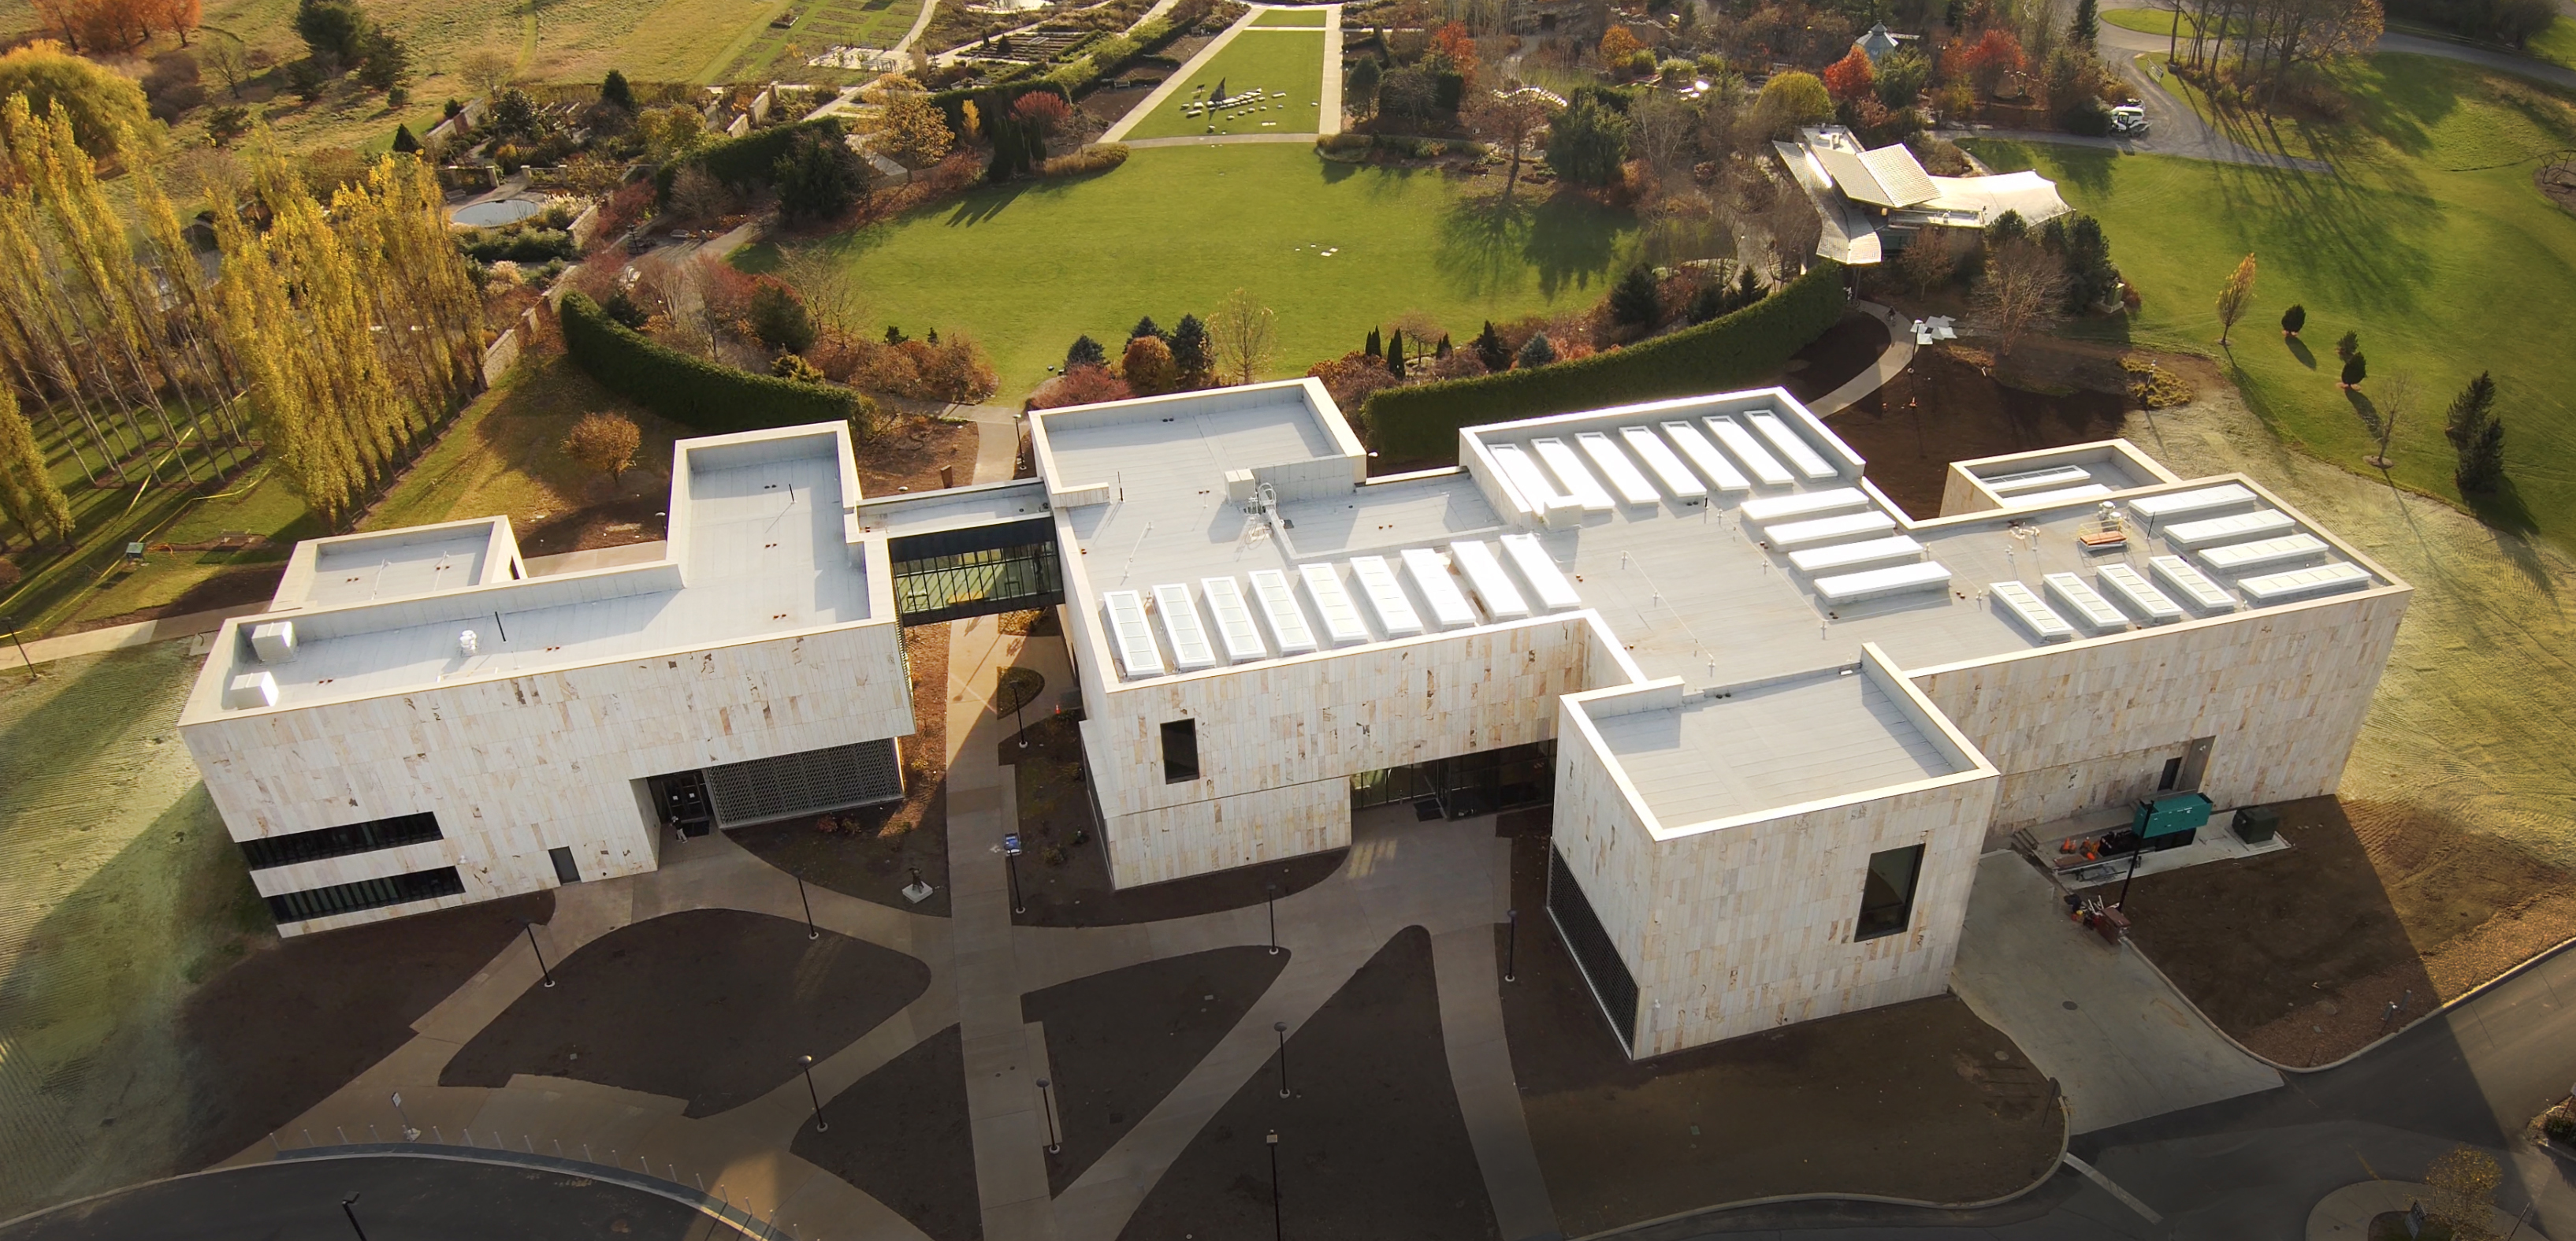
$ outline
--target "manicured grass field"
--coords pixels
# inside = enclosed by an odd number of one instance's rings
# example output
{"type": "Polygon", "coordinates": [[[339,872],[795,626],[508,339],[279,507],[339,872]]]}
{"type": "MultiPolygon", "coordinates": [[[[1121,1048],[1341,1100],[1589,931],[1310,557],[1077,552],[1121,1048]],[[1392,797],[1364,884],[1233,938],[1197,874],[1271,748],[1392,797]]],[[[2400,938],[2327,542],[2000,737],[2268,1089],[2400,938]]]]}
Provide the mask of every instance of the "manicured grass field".
{"type": "Polygon", "coordinates": [[[2525,50],[2534,56],[2568,68],[2576,68],[2576,19],[2562,14],[2553,24],[2531,40],[2525,50]]]}
{"type": "Polygon", "coordinates": [[[2156,9],[2123,9],[2104,10],[2100,15],[2100,20],[2107,24],[2134,31],[2157,35],[2169,35],[2175,33],[2177,26],[2182,39],[2193,38],[2197,25],[2188,14],[2156,9]]]}
{"type": "Polygon", "coordinates": [[[1254,20],[1254,26],[1271,27],[1301,27],[1322,29],[1327,25],[1327,13],[1320,8],[1310,9],[1273,9],[1264,12],[1254,20]]]}
{"type": "MultiPolygon", "coordinates": [[[[1169,327],[1185,313],[1209,314],[1230,290],[1240,286],[1276,312],[1280,347],[1269,373],[1288,376],[1359,346],[1370,327],[1412,309],[1434,315],[1462,345],[1484,321],[1582,307],[1598,299],[1633,251],[1634,218],[1578,197],[1543,199],[1525,190],[1508,213],[1460,195],[1458,184],[1437,171],[1328,164],[1303,145],[1262,145],[1141,149],[1119,170],[1079,181],[999,186],[831,241],[875,297],[875,315],[917,337],[929,329],[971,331],[991,352],[1003,379],[998,401],[1017,401],[1081,333],[1115,346],[1144,314],[1169,327]]],[[[774,263],[774,249],[748,251],[745,266],[774,263]]]]}
{"type": "Polygon", "coordinates": [[[898,43],[921,11],[921,0],[825,0],[798,8],[798,21],[789,31],[765,27],[729,63],[722,80],[745,81],[856,82],[875,76],[863,70],[807,65],[806,60],[836,45],[886,50],[898,43]]]}
{"type": "Polygon", "coordinates": [[[1126,135],[1132,138],[1174,137],[1207,134],[1211,123],[1218,134],[1293,134],[1317,132],[1321,94],[1324,38],[1320,30],[1309,32],[1254,28],[1240,34],[1126,135]],[[1250,110],[1237,110],[1218,117],[1184,117],[1185,104],[1204,97],[1222,82],[1230,96],[1256,89],[1284,96],[1250,110]]]}
{"type": "Polygon", "coordinates": [[[2401,414],[2391,451],[2397,482],[2454,499],[2454,453],[2441,431],[2442,408],[2472,374],[2491,369],[2500,387],[2512,489],[2475,506],[2498,524],[2534,527],[2563,546],[2576,546],[2576,352],[2564,347],[2567,318],[2576,305],[2576,218],[2552,205],[2532,183],[2539,158],[2576,143],[2576,104],[2525,82],[2430,58],[2382,54],[2345,71],[2354,114],[2345,124],[2232,125],[2237,139],[2333,163],[2331,176],[2041,144],[1977,143],[1981,155],[2001,169],[2035,167],[2057,180],[2068,202],[2101,218],[2123,271],[2144,297],[2131,333],[2139,343],[2215,354],[2232,363],[2251,406],[2286,440],[2355,470],[2372,450],[2362,412],[2387,396],[2389,377],[2410,372],[2419,394],[2401,414]],[[2222,353],[2213,300],[2229,270],[2250,250],[2261,265],[2254,304],[2222,353]],[[2357,330],[2370,377],[2350,396],[2338,389],[2334,341],[2357,330]],[[2309,312],[2302,341],[2284,341],[2277,320],[2294,301],[2309,312]]]}

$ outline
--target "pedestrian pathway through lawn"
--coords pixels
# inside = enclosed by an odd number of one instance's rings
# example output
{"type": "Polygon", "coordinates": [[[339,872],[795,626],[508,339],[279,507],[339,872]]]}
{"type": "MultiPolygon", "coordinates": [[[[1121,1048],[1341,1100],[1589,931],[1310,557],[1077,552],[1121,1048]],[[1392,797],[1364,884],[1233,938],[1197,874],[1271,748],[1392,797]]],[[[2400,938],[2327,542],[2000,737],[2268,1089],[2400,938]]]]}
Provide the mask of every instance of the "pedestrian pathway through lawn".
{"type": "Polygon", "coordinates": [[[1103,137],[1111,139],[1264,134],[1309,135],[1328,131],[1324,129],[1325,72],[1339,68],[1326,62],[1331,10],[1319,12],[1313,24],[1287,25],[1276,10],[1253,10],[1103,137]]]}

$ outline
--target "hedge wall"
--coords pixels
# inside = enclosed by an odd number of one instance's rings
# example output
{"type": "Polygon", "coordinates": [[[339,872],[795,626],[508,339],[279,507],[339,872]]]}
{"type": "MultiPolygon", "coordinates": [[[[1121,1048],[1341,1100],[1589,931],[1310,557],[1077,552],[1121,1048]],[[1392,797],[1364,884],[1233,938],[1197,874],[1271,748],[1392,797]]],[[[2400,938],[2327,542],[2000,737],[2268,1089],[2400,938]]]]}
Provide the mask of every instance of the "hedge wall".
{"type": "Polygon", "coordinates": [[[1360,414],[1376,448],[1390,458],[1448,460],[1454,456],[1461,427],[1726,390],[1770,375],[1842,317],[1848,304],[1839,263],[1820,259],[1807,272],[1756,304],[1703,324],[1614,351],[1539,368],[1380,390],[1368,398],[1360,414]]]}
{"type": "Polygon", "coordinates": [[[798,134],[811,130],[822,133],[837,141],[846,133],[838,117],[826,117],[814,120],[754,130],[738,138],[729,138],[714,143],[657,170],[657,194],[665,198],[680,168],[692,165],[704,167],[716,180],[734,187],[768,182],[775,164],[798,134]]]}
{"type": "Polygon", "coordinates": [[[1159,18],[1140,24],[1132,33],[1104,35],[1084,45],[1082,53],[1062,62],[1044,74],[1000,80],[973,87],[934,92],[930,101],[943,111],[953,130],[962,127],[961,103],[969,99],[977,100],[979,111],[987,109],[996,97],[1004,108],[1029,90],[1052,90],[1064,96],[1069,102],[1101,78],[1119,71],[1138,56],[1169,41],[1176,34],[1166,19],[1159,18]]]}
{"type": "Polygon", "coordinates": [[[594,301],[574,291],[563,298],[559,313],[567,350],[572,359],[601,384],[661,416],[703,432],[722,433],[846,420],[857,410],[858,395],[848,387],[795,381],[738,370],[664,347],[610,319],[594,301]]]}

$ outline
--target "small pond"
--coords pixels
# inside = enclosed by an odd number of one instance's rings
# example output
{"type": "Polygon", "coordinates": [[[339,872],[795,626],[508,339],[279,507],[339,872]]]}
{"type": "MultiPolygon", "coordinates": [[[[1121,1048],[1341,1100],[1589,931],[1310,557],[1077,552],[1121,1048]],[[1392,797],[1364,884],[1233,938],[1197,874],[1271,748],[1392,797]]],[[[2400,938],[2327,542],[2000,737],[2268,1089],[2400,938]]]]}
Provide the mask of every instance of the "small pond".
{"type": "Polygon", "coordinates": [[[487,201],[471,204],[455,211],[452,217],[455,224],[479,227],[497,226],[516,222],[537,214],[543,207],[539,202],[525,199],[504,199],[487,201]]]}

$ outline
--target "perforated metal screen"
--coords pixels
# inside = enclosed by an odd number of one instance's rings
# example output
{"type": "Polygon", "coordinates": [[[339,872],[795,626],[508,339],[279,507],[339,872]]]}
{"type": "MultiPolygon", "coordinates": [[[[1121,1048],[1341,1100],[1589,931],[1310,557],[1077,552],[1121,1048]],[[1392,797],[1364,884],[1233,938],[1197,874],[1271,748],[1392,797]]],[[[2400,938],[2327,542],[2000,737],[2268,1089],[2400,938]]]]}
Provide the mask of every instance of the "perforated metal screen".
{"type": "Polygon", "coordinates": [[[886,739],[707,768],[704,774],[719,825],[729,827],[898,799],[903,793],[895,741],[886,739]]]}

